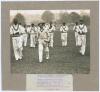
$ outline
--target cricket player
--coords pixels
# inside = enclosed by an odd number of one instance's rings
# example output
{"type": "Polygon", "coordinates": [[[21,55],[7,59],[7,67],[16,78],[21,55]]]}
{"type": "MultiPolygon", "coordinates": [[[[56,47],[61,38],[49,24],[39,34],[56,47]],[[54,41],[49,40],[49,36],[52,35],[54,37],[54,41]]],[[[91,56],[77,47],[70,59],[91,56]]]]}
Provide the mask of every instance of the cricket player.
{"type": "Polygon", "coordinates": [[[85,54],[86,44],[86,38],[87,28],[85,24],[83,24],[83,20],[80,20],[79,30],[78,34],[79,33],[81,43],[81,47],[80,51],[81,55],[84,55],[85,54]]]}
{"type": "Polygon", "coordinates": [[[49,31],[50,39],[50,47],[53,47],[54,40],[53,40],[55,28],[56,27],[52,24],[54,23],[50,23],[49,31]]]}
{"type": "Polygon", "coordinates": [[[46,58],[47,59],[49,59],[49,39],[50,41],[49,37],[49,33],[47,29],[48,28],[46,28],[44,23],[41,23],[40,26],[40,30],[38,32],[38,40],[39,46],[38,44],[39,57],[39,62],[42,62],[43,60],[43,50],[45,50],[46,58]]]}
{"type": "Polygon", "coordinates": [[[75,30],[75,36],[76,46],[80,46],[81,44],[80,37],[78,33],[79,31],[79,27],[78,29],[79,25],[78,27],[78,22],[76,22],[74,27],[73,28],[74,32],[75,30]]]}
{"type": "Polygon", "coordinates": [[[65,21],[60,28],[61,34],[61,36],[62,46],[67,46],[67,37],[68,27],[65,23],[65,21]]]}
{"type": "Polygon", "coordinates": [[[22,43],[22,36],[24,29],[25,28],[20,25],[19,24],[17,19],[15,19],[14,18],[13,23],[10,28],[10,32],[12,39],[13,48],[16,61],[17,60],[18,60],[22,59],[23,55],[22,52],[23,48],[22,43]]]}
{"type": "Polygon", "coordinates": [[[36,45],[36,28],[34,24],[32,22],[30,32],[30,47],[35,47],[36,45]]]}
{"type": "Polygon", "coordinates": [[[27,27],[28,26],[24,25],[24,28],[22,36],[23,45],[26,47],[27,45],[27,40],[28,36],[27,31],[27,27]]]}

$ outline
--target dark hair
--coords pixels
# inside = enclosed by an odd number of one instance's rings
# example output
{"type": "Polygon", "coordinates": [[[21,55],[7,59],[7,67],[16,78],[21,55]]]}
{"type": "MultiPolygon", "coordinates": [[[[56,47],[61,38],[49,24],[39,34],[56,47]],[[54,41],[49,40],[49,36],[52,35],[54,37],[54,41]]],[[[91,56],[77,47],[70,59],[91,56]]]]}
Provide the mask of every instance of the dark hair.
{"type": "Polygon", "coordinates": [[[43,22],[42,25],[43,26],[46,24],[43,22]]]}
{"type": "Polygon", "coordinates": [[[61,24],[65,25],[67,23],[64,22],[61,24]]]}
{"type": "Polygon", "coordinates": [[[21,23],[18,24],[21,25],[21,23]]]}
{"type": "Polygon", "coordinates": [[[18,20],[15,18],[13,21],[13,22],[15,25],[18,24],[18,20]]]}
{"type": "Polygon", "coordinates": [[[32,22],[31,26],[33,27],[34,25],[32,22]]]}
{"type": "Polygon", "coordinates": [[[78,25],[78,22],[75,22],[76,25],[78,25]]]}
{"type": "Polygon", "coordinates": [[[24,23],[24,27],[27,27],[26,23],[25,25],[24,23]]]}
{"type": "Polygon", "coordinates": [[[40,23],[38,23],[38,26],[40,26],[40,23]]]}
{"type": "Polygon", "coordinates": [[[83,24],[83,20],[81,19],[80,18],[80,23],[83,24]]]}
{"type": "Polygon", "coordinates": [[[38,23],[38,26],[41,28],[43,28],[44,23],[38,23]]]}

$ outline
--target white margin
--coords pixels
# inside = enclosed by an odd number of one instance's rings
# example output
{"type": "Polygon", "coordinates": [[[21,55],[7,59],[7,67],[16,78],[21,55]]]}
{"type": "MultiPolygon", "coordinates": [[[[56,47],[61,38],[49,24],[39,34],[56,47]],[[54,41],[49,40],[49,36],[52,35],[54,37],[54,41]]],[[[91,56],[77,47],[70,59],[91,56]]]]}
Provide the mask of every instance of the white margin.
{"type": "Polygon", "coordinates": [[[0,3],[0,91],[2,91],[2,87],[1,89],[2,85],[2,78],[1,80],[2,75],[1,74],[2,74],[1,67],[1,1],[0,3]]]}
{"type": "Polygon", "coordinates": [[[19,2],[24,1],[100,1],[98,0],[0,0],[3,1],[8,1],[6,2],[11,1],[21,1],[19,2]]]}

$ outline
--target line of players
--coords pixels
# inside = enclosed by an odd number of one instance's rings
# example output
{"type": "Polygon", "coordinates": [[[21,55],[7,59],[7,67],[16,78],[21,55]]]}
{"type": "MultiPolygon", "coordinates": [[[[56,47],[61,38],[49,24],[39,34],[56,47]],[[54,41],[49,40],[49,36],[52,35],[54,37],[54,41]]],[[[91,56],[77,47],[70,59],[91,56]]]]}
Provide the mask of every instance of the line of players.
{"type": "MultiPolygon", "coordinates": [[[[43,60],[43,50],[44,50],[46,55],[46,59],[49,59],[50,58],[49,53],[49,47],[53,47],[54,42],[53,37],[54,39],[54,31],[56,30],[56,26],[51,22],[52,23],[39,23],[37,26],[33,24],[30,25],[32,26],[26,26],[25,24],[24,28],[21,24],[19,24],[17,19],[14,19],[13,23],[10,28],[10,33],[12,38],[13,48],[16,61],[17,60],[18,60],[22,59],[23,55],[22,53],[23,49],[23,45],[26,46],[27,46],[27,40],[29,35],[30,39],[30,47],[36,47],[36,45],[38,45],[39,61],[40,62],[44,61],[43,60]]],[[[80,20],[80,24],[78,24],[77,21],[73,29],[75,32],[76,46],[81,46],[80,52],[83,56],[85,54],[86,42],[86,38],[87,28],[85,24],[84,25],[82,20],[80,20]]],[[[60,28],[61,36],[62,46],[67,46],[67,41],[68,29],[69,31],[68,25],[65,24],[67,23],[62,23],[61,27],[60,28]]]]}

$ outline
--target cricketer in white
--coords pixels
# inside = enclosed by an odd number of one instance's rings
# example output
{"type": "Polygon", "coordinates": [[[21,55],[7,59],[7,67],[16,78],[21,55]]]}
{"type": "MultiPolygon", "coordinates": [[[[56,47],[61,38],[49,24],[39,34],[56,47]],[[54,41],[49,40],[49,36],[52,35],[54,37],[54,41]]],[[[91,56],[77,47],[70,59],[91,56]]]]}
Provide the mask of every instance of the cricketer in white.
{"type": "Polygon", "coordinates": [[[81,47],[80,52],[83,56],[85,54],[86,46],[86,33],[88,32],[87,29],[86,25],[83,23],[83,20],[80,20],[80,23],[78,29],[79,27],[79,33],[78,31],[80,40],[81,43],[81,47]]]}
{"type": "Polygon", "coordinates": [[[49,42],[50,40],[49,33],[45,25],[45,23],[41,23],[40,26],[41,27],[37,29],[39,29],[38,32],[38,40],[39,46],[38,44],[39,57],[39,62],[42,62],[43,60],[43,49],[45,49],[46,57],[46,59],[49,59],[49,42]]]}
{"type": "Polygon", "coordinates": [[[68,25],[67,27],[66,23],[63,23],[61,27],[60,26],[61,36],[62,46],[67,46],[67,38],[68,32],[67,34],[68,30],[68,25]]]}
{"type": "Polygon", "coordinates": [[[16,61],[17,60],[22,59],[23,54],[22,53],[23,48],[22,44],[23,40],[21,39],[23,39],[23,35],[21,34],[23,34],[25,30],[23,26],[22,28],[22,26],[18,24],[18,20],[16,19],[14,19],[13,23],[10,28],[10,32],[12,39],[13,48],[16,61]]]}

